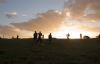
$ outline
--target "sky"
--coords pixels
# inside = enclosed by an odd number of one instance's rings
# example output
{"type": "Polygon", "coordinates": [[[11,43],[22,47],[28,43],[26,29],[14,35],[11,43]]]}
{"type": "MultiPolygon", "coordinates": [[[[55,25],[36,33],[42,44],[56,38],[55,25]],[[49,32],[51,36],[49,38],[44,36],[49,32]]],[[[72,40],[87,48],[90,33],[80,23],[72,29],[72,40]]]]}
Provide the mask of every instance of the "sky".
{"type": "Polygon", "coordinates": [[[0,2],[0,24],[8,24],[12,22],[21,22],[26,21],[34,17],[35,17],[36,14],[47,11],[50,9],[50,10],[55,9],[61,9],[63,5],[63,1],[57,0],[19,0],[21,1],[15,0],[0,0],[1,4],[0,2]],[[10,15],[11,17],[15,16],[17,17],[11,18],[10,19],[10,15]],[[15,14],[16,15],[13,14],[14,12],[15,14]],[[3,1],[5,2],[2,2],[3,1]]]}
{"type": "Polygon", "coordinates": [[[53,34],[53,37],[58,38],[66,38],[66,34],[69,33],[71,34],[71,38],[79,38],[79,34],[82,33],[83,35],[87,35],[91,37],[96,37],[100,32],[100,0],[0,0],[0,36],[3,37],[11,38],[12,36],[16,37],[16,35],[18,35],[22,38],[27,37],[27,38],[31,37],[35,30],[38,32],[40,31],[47,37],[48,34],[51,33],[53,34]]]}

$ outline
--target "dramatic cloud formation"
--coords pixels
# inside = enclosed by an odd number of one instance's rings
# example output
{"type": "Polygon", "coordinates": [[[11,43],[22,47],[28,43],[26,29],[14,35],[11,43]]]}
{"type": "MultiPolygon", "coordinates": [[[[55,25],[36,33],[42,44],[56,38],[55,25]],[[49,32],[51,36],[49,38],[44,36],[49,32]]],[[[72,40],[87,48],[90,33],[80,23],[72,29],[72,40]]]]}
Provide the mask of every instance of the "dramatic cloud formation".
{"type": "Polygon", "coordinates": [[[11,37],[13,35],[14,36],[18,34],[17,32],[13,27],[9,26],[4,26],[0,25],[0,36],[3,37],[11,37]]]}
{"type": "Polygon", "coordinates": [[[58,30],[56,29],[60,27],[66,16],[64,16],[66,15],[61,13],[63,12],[52,10],[50,10],[44,13],[41,13],[37,15],[37,18],[29,20],[30,21],[19,23],[11,23],[12,25],[22,30],[35,31],[36,30],[37,31],[41,31],[45,33],[48,32],[54,31],[58,30]]]}
{"type": "MultiPolygon", "coordinates": [[[[13,27],[9,26],[0,26],[0,30],[1,34],[0,32],[1,36],[3,34],[9,35],[7,36],[11,35],[15,35],[16,36],[18,34],[24,37],[24,36],[28,36],[32,35],[32,32],[36,30],[37,31],[41,31],[46,34],[46,33],[53,32],[57,31],[62,25],[66,25],[67,28],[76,26],[77,27],[82,30],[87,31],[96,32],[94,33],[99,33],[100,31],[100,29],[99,31],[100,27],[98,22],[100,21],[100,0],[66,0],[66,2],[64,4],[64,10],[61,11],[57,10],[49,10],[43,13],[42,12],[38,14],[37,14],[36,18],[33,18],[28,21],[19,23],[12,23],[10,24],[14,26],[13,27]],[[30,34],[27,34],[28,33],[30,34]]],[[[14,12],[9,12],[5,15],[9,18],[11,18],[17,16],[17,12],[13,11],[14,12]]],[[[21,15],[24,16],[28,16],[26,15],[21,15]]]]}
{"type": "Polygon", "coordinates": [[[6,15],[9,19],[10,18],[17,16],[17,12],[13,11],[14,12],[10,12],[6,13],[6,15]]]}
{"type": "MultiPolygon", "coordinates": [[[[28,21],[20,23],[12,23],[10,24],[14,26],[0,26],[0,34],[1,36],[6,35],[7,38],[8,36],[11,37],[13,36],[16,37],[16,35],[20,35],[20,37],[32,37],[32,35],[35,30],[39,32],[40,31],[42,31],[44,34],[52,32],[57,31],[58,28],[59,30],[59,26],[60,28],[63,22],[66,17],[65,13],[61,12],[63,11],[53,10],[49,10],[46,12],[42,13],[38,13],[36,18],[32,19],[31,19],[28,21]]],[[[15,12],[11,12],[7,14],[7,17],[12,17],[17,15],[17,13],[15,12]]],[[[25,14],[24,16],[26,16],[25,14]]]]}
{"type": "Polygon", "coordinates": [[[79,18],[85,15],[87,16],[85,17],[92,18],[98,20],[99,19],[100,21],[100,11],[99,13],[100,9],[100,0],[69,0],[67,1],[66,1],[64,6],[69,12],[70,10],[71,15],[75,18],[79,18]],[[88,8],[90,8],[87,10],[91,10],[89,9],[93,10],[94,10],[95,13],[93,15],[93,13],[88,15],[88,13],[86,14],[83,12],[88,8]]]}
{"type": "Polygon", "coordinates": [[[17,28],[10,26],[4,26],[0,25],[0,37],[5,38],[12,38],[12,37],[16,38],[18,34],[20,38],[23,38],[32,37],[32,34],[33,32],[23,30],[23,31],[17,28]],[[27,33],[28,33],[28,34],[27,35],[27,33]]]}

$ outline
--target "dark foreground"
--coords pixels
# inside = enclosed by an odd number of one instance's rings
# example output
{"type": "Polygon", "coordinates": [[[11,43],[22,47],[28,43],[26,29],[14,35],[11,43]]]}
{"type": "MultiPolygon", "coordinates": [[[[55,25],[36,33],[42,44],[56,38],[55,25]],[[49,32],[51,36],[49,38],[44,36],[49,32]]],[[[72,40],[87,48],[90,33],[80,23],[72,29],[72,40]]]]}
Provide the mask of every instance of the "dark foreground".
{"type": "Polygon", "coordinates": [[[86,40],[66,40],[62,39],[61,41],[61,39],[57,40],[55,38],[52,43],[48,43],[48,41],[46,40],[43,41],[41,45],[37,45],[37,46],[34,44],[32,46],[33,40],[31,39],[26,39],[20,40],[12,39],[14,40],[1,39],[0,42],[0,64],[100,64],[100,41],[96,39],[86,40]]]}

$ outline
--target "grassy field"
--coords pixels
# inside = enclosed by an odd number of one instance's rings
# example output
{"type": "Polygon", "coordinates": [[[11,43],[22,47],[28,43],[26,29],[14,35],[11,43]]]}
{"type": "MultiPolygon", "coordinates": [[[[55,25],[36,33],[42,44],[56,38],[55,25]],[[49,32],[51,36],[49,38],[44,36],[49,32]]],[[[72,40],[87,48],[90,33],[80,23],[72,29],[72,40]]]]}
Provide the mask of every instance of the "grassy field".
{"type": "Polygon", "coordinates": [[[33,40],[31,39],[17,39],[19,40],[15,39],[10,40],[8,39],[0,39],[0,64],[100,64],[100,40],[96,39],[83,40],[75,39],[71,40],[63,39],[54,39],[50,44],[46,39],[42,41],[43,42],[39,45],[35,45],[33,40]]]}

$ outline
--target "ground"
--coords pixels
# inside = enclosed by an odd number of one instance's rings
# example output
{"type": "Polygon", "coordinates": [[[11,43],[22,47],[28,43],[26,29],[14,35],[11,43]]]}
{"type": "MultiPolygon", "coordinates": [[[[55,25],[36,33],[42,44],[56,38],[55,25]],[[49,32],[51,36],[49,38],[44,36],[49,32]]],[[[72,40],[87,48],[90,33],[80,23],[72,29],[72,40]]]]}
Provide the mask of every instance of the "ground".
{"type": "Polygon", "coordinates": [[[100,40],[96,39],[89,39],[85,40],[75,39],[71,40],[63,39],[53,39],[53,40],[50,44],[46,39],[42,41],[43,42],[39,45],[34,44],[34,41],[31,39],[0,39],[0,64],[100,64],[100,40]]]}

